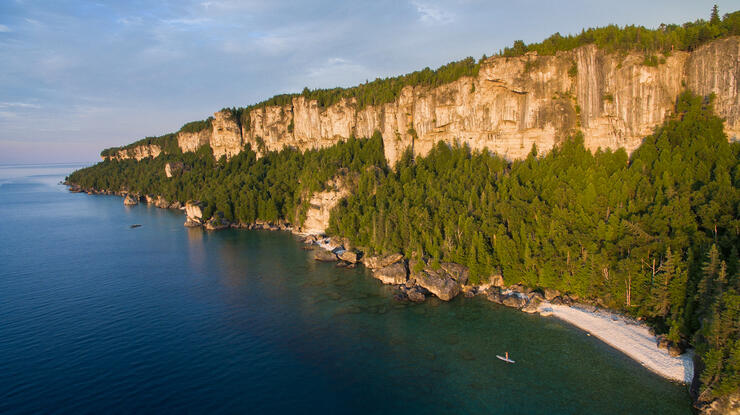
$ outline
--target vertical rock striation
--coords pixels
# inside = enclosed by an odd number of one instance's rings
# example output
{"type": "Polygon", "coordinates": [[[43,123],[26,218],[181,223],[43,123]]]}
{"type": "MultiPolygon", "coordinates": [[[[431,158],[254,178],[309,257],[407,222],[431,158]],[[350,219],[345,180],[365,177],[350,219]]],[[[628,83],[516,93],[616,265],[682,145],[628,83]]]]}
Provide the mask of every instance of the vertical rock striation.
{"type": "MultiPolygon", "coordinates": [[[[210,144],[216,158],[233,156],[249,145],[258,153],[292,147],[303,150],[327,147],[350,136],[369,137],[377,130],[382,133],[386,158],[393,166],[407,147],[416,155],[424,155],[439,141],[493,151],[509,159],[521,159],[528,155],[534,144],[540,152],[549,150],[575,131],[583,131],[585,145],[590,149],[604,148],[634,150],[672,110],[676,97],[685,87],[701,95],[716,94],[715,109],[726,121],[726,132],[730,138],[740,136],[740,96],[737,89],[740,76],[740,36],[710,42],[692,52],[674,52],[657,66],[647,66],[642,53],[608,54],[591,44],[551,56],[539,56],[533,52],[515,58],[493,57],[483,62],[477,77],[466,77],[438,87],[406,86],[394,102],[359,108],[355,101],[345,99],[326,108],[320,107],[317,101],[296,95],[290,105],[259,107],[247,113],[248,125],[243,126],[229,109],[215,113],[212,128],[195,133],[179,132],[177,141],[182,151],[196,151],[201,145],[210,144]]],[[[123,158],[156,157],[162,150],[150,144],[147,148],[122,150],[112,157],[123,158]]]]}

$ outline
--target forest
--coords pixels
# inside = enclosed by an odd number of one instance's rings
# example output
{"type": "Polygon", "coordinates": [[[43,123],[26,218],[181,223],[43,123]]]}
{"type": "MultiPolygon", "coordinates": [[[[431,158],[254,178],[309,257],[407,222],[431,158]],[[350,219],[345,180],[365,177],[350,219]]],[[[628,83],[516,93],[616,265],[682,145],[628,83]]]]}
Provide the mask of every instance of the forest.
{"type": "Polygon", "coordinates": [[[680,25],[674,24],[662,24],[656,29],[649,29],[642,26],[629,25],[622,27],[611,25],[604,27],[584,29],[579,34],[566,36],[556,33],[541,42],[527,45],[521,40],[515,41],[512,47],[508,47],[499,52],[499,56],[510,57],[520,56],[528,52],[536,52],[542,55],[553,55],[559,51],[567,51],[589,44],[594,44],[600,49],[610,53],[640,52],[645,53],[661,53],[667,55],[674,51],[691,51],[704,44],[717,39],[730,36],[740,35],[740,11],[727,14],[720,18],[718,9],[715,4],[708,21],[701,19],[680,25]]]}
{"type": "Polygon", "coordinates": [[[206,218],[218,212],[230,221],[251,223],[257,220],[302,223],[311,193],[323,189],[329,179],[339,174],[350,178],[355,190],[333,210],[328,233],[346,237],[368,254],[401,252],[411,259],[423,257],[433,265],[445,261],[467,265],[473,282],[482,282],[500,272],[507,284],[521,283],[531,287],[554,288],[646,320],[673,342],[694,345],[705,367],[701,375],[703,397],[723,396],[740,388],[740,270],[738,252],[740,244],[740,143],[727,141],[722,120],[713,113],[711,97],[697,97],[686,91],[677,100],[675,111],[630,157],[624,150],[600,150],[593,154],[584,148],[582,136],[576,134],[545,155],[533,148],[525,160],[510,162],[494,154],[440,143],[426,157],[414,157],[408,150],[393,170],[386,164],[379,132],[369,139],[350,138],[330,148],[301,153],[291,148],[259,157],[249,148],[231,159],[215,160],[207,144],[195,153],[168,154],[143,160],[108,160],[69,175],[68,181],[86,188],[118,190],[160,195],[172,201],[203,200],[206,218]],[[164,174],[164,164],[176,160],[187,166],[181,175],[168,179],[164,174]]]}

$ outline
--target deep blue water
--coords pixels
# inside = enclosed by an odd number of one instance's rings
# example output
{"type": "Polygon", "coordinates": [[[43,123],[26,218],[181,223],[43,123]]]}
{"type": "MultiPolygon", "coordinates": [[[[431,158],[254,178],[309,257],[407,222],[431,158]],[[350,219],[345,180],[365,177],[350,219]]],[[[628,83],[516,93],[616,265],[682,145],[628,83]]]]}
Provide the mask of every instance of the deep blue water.
{"type": "Polygon", "coordinates": [[[72,194],[57,183],[75,167],[67,165],[0,168],[0,413],[354,413],[649,414],[691,414],[686,387],[666,381],[585,333],[557,320],[529,315],[495,305],[481,298],[408,304],[394,303],[392,289],[374,280],[363,269],[347,270],[314,261],[290,233],[231,230],[213,233],[183,227],[182,213],[143,206],[124,208],[121,197],[72,194]],[[493,356],[508,350],[517,363],[509,366],[493,356]]]}

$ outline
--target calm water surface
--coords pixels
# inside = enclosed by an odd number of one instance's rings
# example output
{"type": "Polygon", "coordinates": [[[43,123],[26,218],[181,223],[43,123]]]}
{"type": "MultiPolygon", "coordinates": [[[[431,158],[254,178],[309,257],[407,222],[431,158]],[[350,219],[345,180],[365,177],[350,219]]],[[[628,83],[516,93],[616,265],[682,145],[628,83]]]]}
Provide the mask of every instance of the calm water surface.
{"type": "Polygon", "coordinates": [[[121,197],[72,194],[57,183],[75,167],[67,165],[0,167],[0,413],[147,413],[178,412],[205,413],[336,413],[649,414],[691,414],[686,387],[666,381],[581,331],[559,321],[521,313],[489,303],[482,298],[407,304],[393,302],[393,290],[373,280],[364,269],[347,270],[314,261],[290,233],[232,230],[213,233],[184,228],[182,213],[143,206],[124,208],[121,197]],[[508,350],[517,363],[509,366],[493,356],[508,350]]]}

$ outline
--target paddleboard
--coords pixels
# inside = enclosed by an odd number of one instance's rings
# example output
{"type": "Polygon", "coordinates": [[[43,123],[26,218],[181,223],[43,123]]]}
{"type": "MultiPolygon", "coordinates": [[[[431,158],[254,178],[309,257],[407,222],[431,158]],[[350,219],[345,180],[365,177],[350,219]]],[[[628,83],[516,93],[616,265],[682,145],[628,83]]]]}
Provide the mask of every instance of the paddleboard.
{"type": "Polygon", "coordinates": [[[496,355],[496,357],[503,361],[507,362],[508,363],[514,363],[516,362],[510,359],[507,359],[506,357],[498,355],[496,355]]]}

